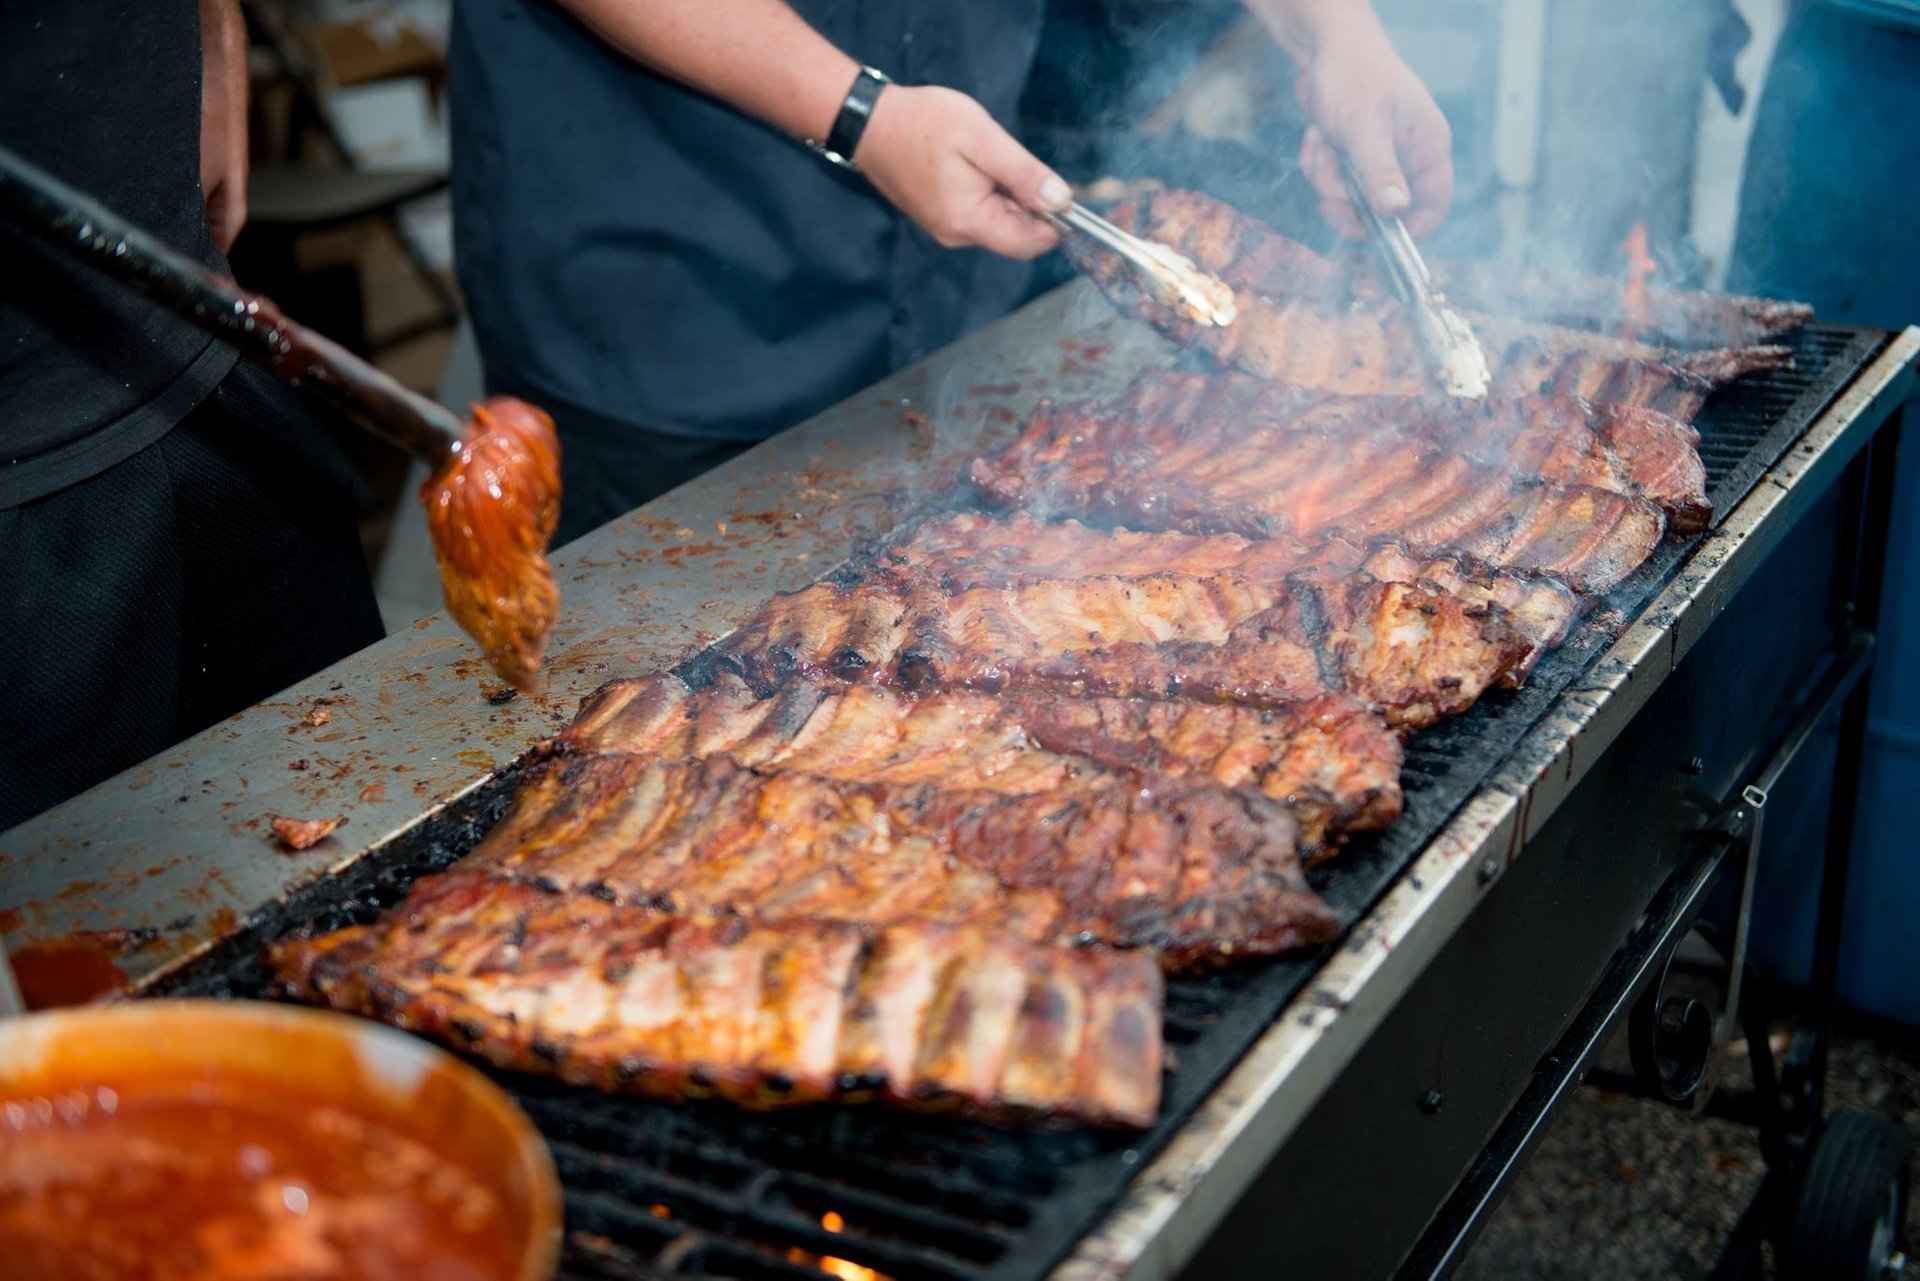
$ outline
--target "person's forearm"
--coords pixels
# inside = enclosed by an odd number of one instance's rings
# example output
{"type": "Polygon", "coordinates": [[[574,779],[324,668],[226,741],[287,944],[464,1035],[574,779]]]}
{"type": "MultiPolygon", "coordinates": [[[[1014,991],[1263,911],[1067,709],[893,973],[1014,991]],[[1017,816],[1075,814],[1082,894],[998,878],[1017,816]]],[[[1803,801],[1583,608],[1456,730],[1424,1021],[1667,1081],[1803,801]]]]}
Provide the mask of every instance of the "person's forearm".
{"type": "Polygon", "coordinates": [[[858,64],[810,26],[783,0],[560,0],[564,5],[613,47],[651,69],[720,100],[797,138],[824,141],[857,74],[858,64]]]}
{"type": "Polygon", "coordinates": [[[1296,65],[1303,66],[1312,61],[1330,37],[1362,36],[1386,41],[1385,32],[1367,0],[1243,0],[1244,7],[1257,18],[1296,65]]]}
{"type": "MultiPolygon", "coordinates": [[[[879,96],[855,157],[874,189],[944,247],[979,246],[1011,257],[1032,258],[1054,246],[1057,233],[1032,214],[1064,207],[1071,195],[1067,184],[1011,137],[978,102],[949,87],[897,85],[879,96]]],[[[649,69],[703,92],[798,139],[825,142],[859,71],[856,62],[813,29],[784,0],[559,0],[608,44],[649,69]]]]}
{"type": "Polygon", "coordinates": [[[200,178],[210,230],[215,244],[224,253],[231,248],[246,218],[248,163],[248,70],[245,22],[236,0],[198,0],[202,62],[202,94],[200,132],[200,178]]]}

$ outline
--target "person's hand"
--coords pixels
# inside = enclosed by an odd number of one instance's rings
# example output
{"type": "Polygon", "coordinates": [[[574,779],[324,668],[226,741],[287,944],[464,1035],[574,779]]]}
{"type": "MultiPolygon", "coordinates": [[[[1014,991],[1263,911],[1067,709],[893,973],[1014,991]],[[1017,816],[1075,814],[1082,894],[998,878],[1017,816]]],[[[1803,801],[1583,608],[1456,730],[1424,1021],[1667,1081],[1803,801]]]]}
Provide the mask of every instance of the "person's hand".
{"type": "Polygon", "coordinates": [[[1033,259],[1056,246],[1058,234],[1034,214],[1063,208],[1072,200],[1069,186],[1014,139],[976,100],[943,87],[890,85],[882,91],[857,149],[856,162],[878,191],[945,248],[979,246],[1011,258],[1033,259]]]}
{"type": "Polygon", "coordinates": [[[1454,183],[1450,126],[1423,84],[1399,56],[1375,24],[1357,25],[1351,30],[1328,36],[1301,69],[1297,85],[1298,102],[1311,123],[1301,150],[1300,165],[1320,197],[1323,216],[1348,237],[1359,238],[1365,233],[1349,202],[1335,146],[1347,153],[1374,208],[1382,214],[1401,216],[1413,238],[1424,238],[1443,220],[1451,201],[1454,183]]]}
{"type": "Polygon", "coordinates": [[[214,242],[223,254],[229,251],[246,220],[248,163],[248,68],[244,21],[235,0],[199,0],[203,65],[200,147],[202,191],[214,242]]]}

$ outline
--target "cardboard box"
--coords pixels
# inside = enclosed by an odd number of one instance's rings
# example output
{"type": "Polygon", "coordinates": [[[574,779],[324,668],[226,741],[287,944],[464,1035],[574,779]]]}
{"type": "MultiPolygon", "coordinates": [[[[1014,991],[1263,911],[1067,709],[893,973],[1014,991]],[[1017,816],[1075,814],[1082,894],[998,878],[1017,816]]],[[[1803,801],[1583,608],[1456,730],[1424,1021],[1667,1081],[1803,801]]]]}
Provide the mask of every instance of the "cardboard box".
{"type": "Polygon", "coordinates": [[[443,50],[418,26],[393,15],[370,15],[350,20],[318,24],[314,29],[314,41],[329,78],[337,86],[348,87],[377,81],[416,77],[436,86],[444,79],[445,62],[443,50]]]}

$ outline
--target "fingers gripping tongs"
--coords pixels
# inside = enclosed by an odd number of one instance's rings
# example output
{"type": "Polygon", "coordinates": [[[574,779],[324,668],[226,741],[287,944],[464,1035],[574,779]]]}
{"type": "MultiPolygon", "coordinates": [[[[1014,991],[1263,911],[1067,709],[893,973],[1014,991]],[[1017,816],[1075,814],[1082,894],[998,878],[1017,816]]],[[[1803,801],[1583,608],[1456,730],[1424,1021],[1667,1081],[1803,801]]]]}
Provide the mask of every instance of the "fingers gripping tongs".
{"type": "Polygon", "coordinates": [[[1190,260],[1167,245],[1137,237],[1075,202],[1060,212],[1042,215],[1059,231],[1081,233],[1112,251],[1123,260],[1136,283],[1156,302],[1199,323],[1222,327],[1232,324],[1238,315],[1233,292],[1224,282],[1200,269],[1190,260]]]}
{"type": "Polygon", "coordinates": [[[1423,258],[1399,217],[1385,218],[1373,209],[1347,157],[1341,153],[1341,165],[1350,202],[1385,259],[1396,291],[1412,308],[1415,329],[1437,383],[1452,396],[1471,399],[1485,398],[1491,381],[1491,372],[1484,352],[1467,321],[1436,290],[1423,258]]]}

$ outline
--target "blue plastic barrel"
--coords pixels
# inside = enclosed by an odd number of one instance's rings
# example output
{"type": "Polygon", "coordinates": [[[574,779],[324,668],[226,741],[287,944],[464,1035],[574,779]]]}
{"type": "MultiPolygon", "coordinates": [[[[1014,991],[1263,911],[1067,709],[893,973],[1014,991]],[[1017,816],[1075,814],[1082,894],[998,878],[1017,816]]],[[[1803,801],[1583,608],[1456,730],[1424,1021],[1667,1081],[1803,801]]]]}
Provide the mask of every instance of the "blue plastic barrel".
{"type": "MultiPolygon", "coordinates": [[[[1920,31],[1852,6],[1819,1],[1795,5],[1763,85],[1742,187],[1740,219],[1729,285],[1739,291],[1806,300],[1823,320],[1897,328],[1920,321],[1920,240],[1913,232],[1920,201],[1920,161],[1914,122],[1920,120],[1920,31]]],[[[1906,455],[1900,464],[1855,857],[1846,914],[1839,982],[1842,1001],[1872,1013],[1920,1026],[1920,586],[1920,519],[1920,401],[1908,404],[1906,455]]],[[[1754,917],[1753,952],[1792,979],[1805,982],[1818,892],[1818,854],[1824,840],[1833,744],[1830,726],[1776,789],[1777,801],[1768,806],[1754,917]]]]}

